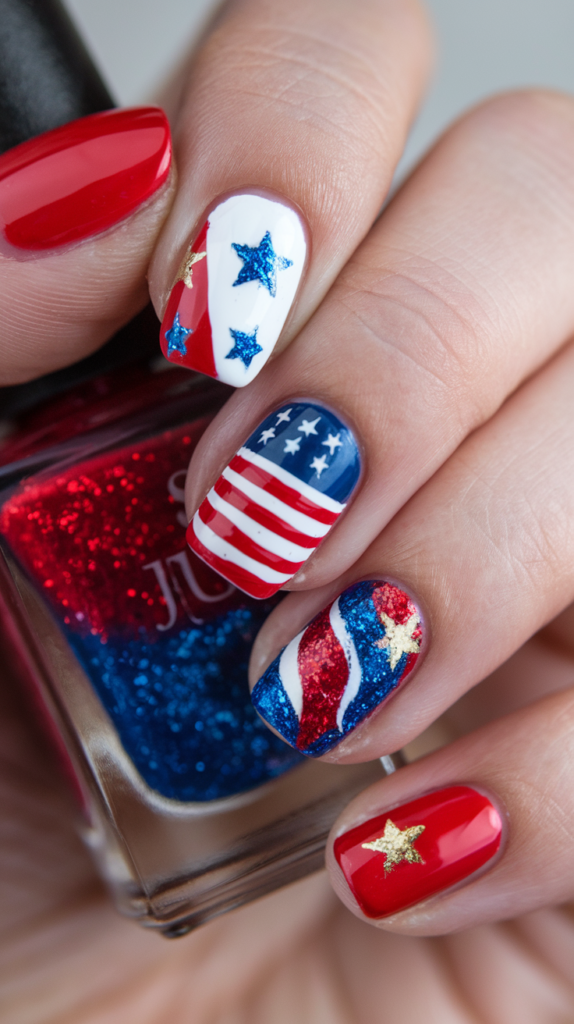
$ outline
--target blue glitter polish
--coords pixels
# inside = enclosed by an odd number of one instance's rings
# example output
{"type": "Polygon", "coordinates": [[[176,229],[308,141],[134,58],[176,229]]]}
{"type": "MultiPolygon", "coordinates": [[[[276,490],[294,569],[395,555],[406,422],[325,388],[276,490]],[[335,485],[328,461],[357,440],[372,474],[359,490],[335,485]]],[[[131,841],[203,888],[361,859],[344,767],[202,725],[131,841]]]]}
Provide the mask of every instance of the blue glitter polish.
{"type": "Polygon", "coordinates": [[[293,265],[292,260],[276,255],[271,238],[271,233],[267,231],[258,246],[253,247],[232,242],[232,247],[243,262],[243,266],[233,284],[234,287],[256,280],[261,285],[267,289],[271,296],[275,297],[277,289],[277,271],[285,270],[293,265]]]}
{"type": "Polygon", "coordinates": [[[176,352],[183,356],[187,355],[187,350],[186,341],[193,331],[184,327],[180,322],[179,312],[176,312],[171,328],[164,333],[168,343],[167,351],[169,356],[176,352]]]}
{"type": "Polygon", "coordinates": [[[125,642],[110,638],[104,646],[97,637],[69,635],[70,643],[117,728],[125,750],[149,786],[166,797],[181,801],[210,801],[245,792],[283,773],[298,763],[301,757],[267,729],[251,705],[247,684],[247,663],[253,639],[270,608],[253,608],[241,605],[203,625],[174,631],[174,635],[149,643],[144,629],[138,638],[125,642]],[[145,672],[139,667],[144,660],[145,672]]]}

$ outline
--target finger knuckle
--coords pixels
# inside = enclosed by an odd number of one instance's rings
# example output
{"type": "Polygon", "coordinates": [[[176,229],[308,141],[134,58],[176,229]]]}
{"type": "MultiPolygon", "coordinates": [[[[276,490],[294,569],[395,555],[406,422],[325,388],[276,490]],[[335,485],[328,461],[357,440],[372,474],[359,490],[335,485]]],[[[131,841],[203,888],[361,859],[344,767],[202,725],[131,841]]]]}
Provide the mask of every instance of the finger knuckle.
{"type": "Polygon", "coordinates": [[[492,337],[484,324],[490,317],[473,291],[453,269],[446,272],[434,261],[403,252],[395,258],[392,270],[354,265],[341,287],[340,300],[345,309],[351,313],[357,332],[366,332],[375,348],[375,357],[386,373],[390,370],[417,392],[440,419],[447,414],[452,429],[462,436],[481,422],[493,410],[494,392],[487,387],[483,374],[477,374],[477,367],[491,362],[492,337]]]}
{"type": "MultiPolygon", "coordinates": [[[[558,603],[562,592],[570,586],[572,561],[574,554],[574,506],[567,489],[549,487],[544,467],[544,454],[523,450],[510,458],[501,446],[496,468],[474,467],[474,482],[463,491],[468,521],[482,540],[477,546],[488,573],[497,575],[512,592],[530,592],[534,597],[547,590],[550,580],[558,603]],[[529,465],[528,477],[524,472],[524,465],[529,465]]],[[[548,614],[554,611],[549,605],[548,614]]]]}
{"type": "Polygon", "coordinates": [[[206,114],[211,119],[214,92],[218,94],[220,108],[231,114],[235,125],[240,124],[243,141],[261,144],[261,125],[274,124],[283,144],[271,151],[266,159],[280,163],[282,175],[289,173],[289,167],[298,168],[318,182],[318,188],[330,202],[341,191],[346,194],[357,187],[357,175],[381,178],[381,170],[386,166],[390,172],[395,146],[388,143],[398,121],[404,120],[405,90],[389,73],[374,46],[364,46],[364,35],[351,28],[345,33],[331,24],[317,25],[313,19],[296,24],[285,15],[278,21],[263,20],[260,25],[250,24],[248,33],[224,31],[214,36],[202,56],[200,71],[195,77],[201,84],[206,114]],[[285,161],[285,148],[290,152],[290,161],[285,161]]]}
{"type": "Polygon", "coordinates": [[[534,208],[555,205],[563,195],[570,199],[574,190],[571,170],[574,157],[574,98],[562,93],[541,89],[526,89],[496,96],[486,101],[468,114],[451,131],[451,135],[461,141],[468,141],[474,154],[479,149],[487,153],[487,160],[497,168],[502,184],[505,178],[514,193],[516,203],[521,196],[528,197],[534,208]]]}

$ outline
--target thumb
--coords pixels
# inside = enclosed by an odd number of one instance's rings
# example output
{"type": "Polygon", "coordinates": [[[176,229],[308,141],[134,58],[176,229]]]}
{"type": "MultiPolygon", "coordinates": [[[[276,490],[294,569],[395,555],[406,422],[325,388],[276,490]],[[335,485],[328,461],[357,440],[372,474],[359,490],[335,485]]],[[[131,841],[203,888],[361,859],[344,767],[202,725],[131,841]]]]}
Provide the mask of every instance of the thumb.
{"type": "Polygon", "coordinates": [[[163,111],[153,106],[95,114],[70,123],[32,139],[0,156],[0,385],[14,384],[58,368],[89,354],[140,310],[148,300],[145,273],[157,236],[170,207],[174,192],[169,125],[163,111]]]}

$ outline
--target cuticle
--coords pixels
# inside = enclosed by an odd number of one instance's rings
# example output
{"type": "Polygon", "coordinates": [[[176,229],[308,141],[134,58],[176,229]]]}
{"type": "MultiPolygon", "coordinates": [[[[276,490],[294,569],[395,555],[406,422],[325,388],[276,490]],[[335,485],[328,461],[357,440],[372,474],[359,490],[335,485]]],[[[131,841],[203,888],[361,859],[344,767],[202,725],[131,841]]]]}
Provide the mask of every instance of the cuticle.
{"type": "Polygon", "coordinates": [[[290,316],[295,305],[310,262],[312,247],[312,236],[308,220],[300,205],[282,194],[271,189],[249,185],[236,187],[232,189],[224,189],[204,207],[202,212],[195,220],[192,227],[186,236],[186,241],[180,251],[179,260],[174,263],[175,271],[183,258],[184,254],[211,213],[226,200],[238,195],[254,195],[274,201],[292,209],[297,215],[303,227],[306,247],[305,260],[302,268],[300,282],[293,300],[290,316]]]}

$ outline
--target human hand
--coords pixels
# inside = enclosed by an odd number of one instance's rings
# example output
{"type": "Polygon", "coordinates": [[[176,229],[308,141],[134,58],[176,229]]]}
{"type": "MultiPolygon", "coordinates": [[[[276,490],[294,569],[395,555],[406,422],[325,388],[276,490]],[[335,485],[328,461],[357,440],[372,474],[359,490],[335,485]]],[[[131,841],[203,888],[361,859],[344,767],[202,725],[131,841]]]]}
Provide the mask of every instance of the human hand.
{"type": "MultiPolygon", "coordinates": [[[[554,762],[567,763],[570,709],[569,668],[553,678],[550,656],[526,699],[517,693],[511,667],[500,667],[568,606],[574,596],[569,568],[571,477],[570,376],[573,356],[568,344],[574,325],[571,279],[573,210],[569,170],[572,151],[573,108],[569,98],[534,92],[497,98],[474,111],[451,129],[421,164],[347,263],[316,313],[286,350],[266,366],[247,390],[237,392],[206,434],[195,455],[187,482],[192,547],[225,575],[254,594],[258,585],[278,588],[277,572],[293,592],[264,624],[251,660],[255,705],[270,725],[301,749],[345,764],[387,754],[409,741],[495,670],[497,701],[483,697],[482,720],[496,720],[482,731],[385,781],[356,800],[336,825],[333,837],[421,795],[457,783],[474,785],[492,797],[497,838],[480,863],[473,859],[472,885],[408,910],[410,884],[405,877],[402,913],[361,905],[382,927],[411,934],[432,934],[532,911],[571,898],[568,843],[559,841],[571,813],[568,785],[559,786],[554,762]],[[283,425],[301,395],[325,418],[331,409],[355,435],[355,451],[362,452],[363,478],[338,501],[350,507],[308,562],[288,550],[315,549],[309,524],[307,543],[288,534],[305,528],[278,505],[272,508],[262,490],[276,498],[275,478],[285,485],[292,445],[305,424],[283,425]],[[358,654],[360,685],[353,677],[353,657],[333,621],[331,602],[359,579],[397,582],[417,604],[409,606],[411,631],[394,666],[388,653],[398,618],[368,636],[379,650],[379,690],[362,654],[358,654]],[[410,654],[426,654],[408,685],[400,686],[410,654]],[[347,699],[346,686],[360,706],[348,719],[336,715],[347,699]],[[324,607],[327,611],[300,640],[305,625],[324,607]],[[497,864],[490,855],[509,839],[497,864]],[[255,486],[252,465],[266,474],[255,486]],[[418,630],[426,622],[426,652],[418,630]],[[480,879],[473,869],[491,867],[480,879]]],[[[330,868],[337,890],[356,913],[363,895],[349,875],[346,883],[331,853],[330,868]]],[[[328,434],[314,442],[330,468],[341,454],[324,448],[328,434]]],[[[300,479],[320,492],[321,471],[300,479]]]]}
{"type": "MultiPolygon", "coordinates": [[[[355,503],[294,585],[307,589],[284,602],[285,618],[274,617],[260,638],[259,667],[342,586],[372,572],[373,561],[353,565],[384,525],[433,474],[455,473],[456,464],[446,461],[471,429],[490,419],[509,392],[548,358],[568,336],[569,301],[558,288],[568,280],[571,256],[567,229],[549,214],[558,208],[567,224],[568,183],[548,137],[542,160],[535,162],[542,121],[549,122],[549,136],[559,140],[561,159],[568,134],[568,102],[560,99],[514,100],[505,100],[475,116],[491,125],[472,147],[478,121],[470,122],[447,140],[397,200],[353,259],[317,314],[289,348],[270,363],[248,390],[237,394],[218,421],[194,465],[196,495],[200,498],[234,449],[264,414],[292,394],[317,395],[333,407],[354,427],[368,456],[367,475],[355,503]],[[497,185],[502,167],[477,164],[477,158],[497,155],[492,142],[492,121],[502,123],[499,133],[503,140],[510,134],[510,148],[499,154],[506,169],[514,146],[515,163],[510,162],[509,187],[501,189],[503,214],[508,218],[503,250],[497,257],[496,271],[486,284],[478,272],[493,256],[494,242],[472,232],[493,222],[488,192],[476,192],[481,183],[497,185]],[[513,218],[510,214],[526,169],[540,173],[546,187],[550,164],[555,170],[551,181],[564,189],[550,201],[536,191],[536,177],[525,190],[528,197],[513,218]],[[450,272],[454,265],[460,273],[464,263],[467,275],[454,296],[447,292],[435,295],[436,283],[455,281],[450,272]],[[375,398],[378,411],[382,394],[382,423],[390,443],[379,449],[375,428],[370,426],[375,398]],[[543,302],[534,287],[539,257],[532,259],[541,240],[545,273],[543,302]],[[486,290],[494,292],[494,301],[485,312],[497,311],[497,317],[485,322],[478,317],[486,290]],[[440,368],[446,371],[443,385],[435,363],[423,360],[436,354],[438,336],[442,341],[440,368]],[[514,277],[502,257],[514,254],[518,248],[521,259],[514,277]],[[499,325],[506,325],[508,349],[501,367],[499,325]],[[348,340],[361,342],[364,351],[345,361],[348,340]],[[494,287],[497,281],[516,303],[509,310],[494,287]],[[528,222],[527,238],[512,236],[514,222],[528,222]],[[479,240],[483,248],[473,246],[454,230],[457,225],[479,240]],[[411,283],[411,294],[393,295],[392,286],[411,283]],[[519,110],[543,107],[543,116],[538,120],[519,110]],[[329,342],[330,372],[325,374],[325,337],[329,342]],[[543,320],[549,334],[542,345],[538,329],[543,320]],[[374,328],[385,323],[385,347],[374,328]],[[519,321],[522,345],[511,347],[520,332],[510,329],[519,321]],[[469,181],[461,176],[465,166],[477,172],[469,181]],[[400,220],[404,213],[408,238],[401,237],[400,220]],[[366,319],[370,302],[372,315],[361,334],[360,321],[366,319]],[[436,373],[436,391],[423,385],[436,373]],[[417,263],[423,272],[422,280],[412,280],[417,263]],[[385,502],[380,497],[380,479],[385,480],[385,502]],[[391,244],[384,242],[383,232],[392,231],[391,244]],[[449,239],[457,243],[454,255],[446,244],[449,239]],[[479,347],[482,357],[479,365],[472,345],[479,347]],[[378,295],[381,282],[392,292],[378,295]],[[431,323],[428,332],[420,327],[425,318],[431,323]],[[468,262],[473,253],[481,257],[476,264],[468,262]],[[471,329],[465,329],[470,303],[471,329]],[[536,196],[542,207],[536,220],[536,196]],[[409,346],[414,338],[418,348],[415,354],[409,346]],[[385,361],[379,365],[380,349],[384,349],[385,361]],[[354,566],[347,576],[340,577],[347,566],[354,566]],[[369,277],[369,291],[364,290],[364,277],[369,277]],[[346,371],[342,382],[340,368],[343,360],[346,371]],[[470,285],[481,285],[478,297],[470,285]],[[433,221],[441,237],[432,234],[433,221]],[[480,208],[473,218],[473,201],[480,208]],[[420,206],[414,204],[419,189],[420,206]],[[346,376],[350,361],[353,374],[346,376]],[[421,299],[413,305],[411,295],[421,299]],[[385,247],[381,255],[381,237],[385,247]]],[[[521,939],[530,934],[531,949],[525,954],[523,945],[506,942],[505,930],[485,929],[469,935],[467,944],[446,939],[426,944],[417,939],[388,936],[353,922],[345,911],[334,906],[316,879],[302,884],[299,899],[293,898],[298,889],[288,890],[207,928],[174,947],[161,947],[154,937],[142,935],[114,918],[101,901],[84,858],[63,826],[64,813],[52,787],[39,783],[46,775],[45,764],[22,736],[11,764],[24,765],[31,785],[10,790],[8,798],[18,808],[6,822],[19,821],[17,850],[27,849],[28,856],[10,859],[11,876],[29,885],[30,875],[42,870],[45,883],[29,902],[24,899],[12,919],[22,923],[22,946],[6,936],[11,953],[13,1009],[26,1019],[47,1020],[45,997],[49,996],[51,1019],[89,1020],[123,1018],[159,1020],[169,1012],[171,1019],[186,1019],[192,1005],[195,1020],[246,1018],[278,1019],[284,1008],[285,1018],[334,1019],[345,1011],[349,1020],[371,1019],[383,1009],[414,1019],[423,1011],[443,1021],[449,1012],[453,1019],[493,1018],[509,997],[511,977],[513,1005],[516,1009],[515,973],[528,965],[530,989],[522,985],[520,995],[524,995],[524,1019],[544,1019],[544,1013],[568,1013],[570,992],[559,976],[567,971],[560,958],[569,937],[567,913],[541,911],[516,928],[521,939]],[[446,961],[460,984],[462,996],[453,996],[451,978],[437,966],[437,950],[442,951],[441,968],[446,961]],[[496,991],[493,983],[493,949],[503,983],[496,991]],[[544,950],[537,949],[532,935],[545,929],[544,950]],[[500,1001],[488,1007],[484,1000],[495,990],[500,1001]],[[42,972],[30,973],[31,960],[42,964],[42,972]],[[36,789],[39,799],[29,799],[29,789],[36,789]],[[546,967],[549,957],[554,957],[550,972],[546,967]],[[308,978],[308,986],[303,988],[300,977],[308,978]],[[238,957],[237,930],[242,956],[238,957]]],[[[268,38],[291,40],[296,52],[283,53],[273,66],[278,76],[277,97],[260,105],[264,108],[241,124],[229,160],[214,161],[219,169],[240,168],[241,180],[213,183],[213,164],[204,156],[215,133],[213,109],[227,109],[211,83],[227,82],[217,56],[229,72],[229,54],[238,54],[240,59],[248,42],[254,56],[257,33],[250,18],[259,11],[254,5],[243,5],[237,18],[222,22],[217,43],[208,48],[189,87],[189,100],[180,114],[182,188],[177,201],[189,210],[189,181],[201,178],[191,214],[169,221],[154,260],[149,279],[159,308],[165,302],[182,248],[195,221],[214,195],[246,183],[279,191],[304,211],[311,231],[312,257],[292,320],[278,345],[287,344],[310,316],[368,228],[388,186],[422,82],[425,44],[424,29],[415,11],[402,5],[363,5],[368,26],[359,20],[356,4],[345,21],[346,5],[341,4],[338,20],[331,15],[328,26],[321,22],[322,7],[313,10],[314,25],[302,36],[307,45],[304,68],[313,67],[291,101],[285,102],[293,93],[293,68],[298,69],[300,40],[291,23],[281,36],[283,13],[266,7],[268,38]],[[280,174],[294,173],[291,165],[283,171],[274,150],[260,161],[276,168],[270,180],[252,180],[253,170],[239,161],[238,150],[245,137],[246,123],[255,136],[265,137],[264,124],[275,124],[275,138],[290,138],[289,153],[302,152],[294,147],[300,125],[311,128],[300,145],[314,174],[304,174],[300,194],[280,174]],[[335,99],[342,120],[331,128],[335,142],[317,173],[317,161],[325,150],[325,137],[316,149],[311,142],[334,98],[330,94],[315,122],[311,115],[340,62],[340,49],[325,53],[324,34],[333,26],[344,34],[345,47],[355,60],[335,99]],[[384,75],[372,75],[369,63],[375,56],[384,75]],[[198,153],[207,171],[203,176],[195,173],[198,153]],[[175,225],[179,228],[178,244],[168,244],[175,225]],[[359,175],[365,187],[357,199],[355,185],[359,175]],[[186,119],[186,112],[198,110],[197,121],[186,119]],[[340,197],[335,185],[341,181],[345,186],[340,197]],[[368,55],[359,46],[368,39],[368,55]],[[369,112],[366,124],[361,117],[362,110],[369,112]],[[359,149],[357,140],[365,142],[365,150],[359,149]],[[197,129],[203,127],[206,135],[200,137],[197,129]],[[242,47],[234,33],[241,32],[242,47]],[[228,31],[227,46],[221,45],[228,31]]],[[[405,742],[469,686],[506,657],[536,626],[516,614],[519,624],[513,632],[515,646],[504,652],[502,643],[492,644],[490,667],[471,650],[460,678],[452,669],[450,677],[440,667],[438,641],[441,621],[448,621],[449,597],[455,607],[460,576],[451,577],[447,572],[451,550],[437,545],[434,564],[429,559],[428,594],[424,584],[424,559],[412,542],[420,535],[417,518],[399,543],[389,529],[363,558],[382,555],[375,569],[396,575],[424,605],[432,626],[432,645],[419,673],[379,717],[364,727],[361,749],[348,757],[376,756],[405,742]],[[399,723],[400,704],[423,687],[430,696],[413,698],[399,723]],[[384,739],[374,732],[376,723],[387,723],[397,706],[397,724],[385,725],[384,739]],[[435,675],[445,676],[445,687],[439,692],[434,677],[427,681],[435,657],[435,675]],[[416,552],[420,578],[411,570],[407,555],[416,552]],[[430,587],[438,580],[443,589],[439,603],[430,587]]],[[[384,793],[367,794],[365,799],[381,811],[414,794],[419,773],[431,773],[438,786],[445,782],[444,767],[463,765],[463,761],[441,762],[420,762],[384,784],[384,793]]],[[[250,96],[255,87],[247,66],[241,90],[234,86],[238,105],[231,110],[230,124],[220,120],[221,138],[225,140],[245,96],[250,96]]],[[[464,751],[470,750],[468,765],[476,773],[463,779],[480,783],[478,753],[472,762],[472,749],[465,740],[464,751]]],[[[422,506],[424,523],[432,531],[434,521],[428,510],[440,510],[440,500],[422,506]]],[[[350,807],[343,822],[344,829],[357,822],[356,811],[350,807]]],[[[304,14],[291,7],[288,17],[305,24],[304,14]]],[[[502,786],[488,785],[499,798],[507,796],[502,786]]],[[[447,898],[446,906],[461,898],[461,893],[447,898]]],[[[487,717],[490,704],[484,700],[481,713],[487,717]]],[[[556,598],[560,608],[572,598],[556,598]]],[[[464,649],[464,635],[453,638],[464,649]]],[[[559,686],[559,677],[554,677],[549,689],[559,686]]],[[[455,628],[443,635],[450,642],[455,628]]],[[[197,502],[191,494],[190,511],[197,502]]],[[[496,217],[501,218],[499,206],[495,204],[496,217]]],[[[415,500],[422,501],[426,487],[415,500]]],[[[432,537],[442,532],[440,523],[432,537]]],[[[459,781],[449,772],[448,781],[459,781]]],[[[232,105],[227,84],[227,103],[232,105]]],[[[501,713],[497,704],[492,713],[501,713]]]]}

